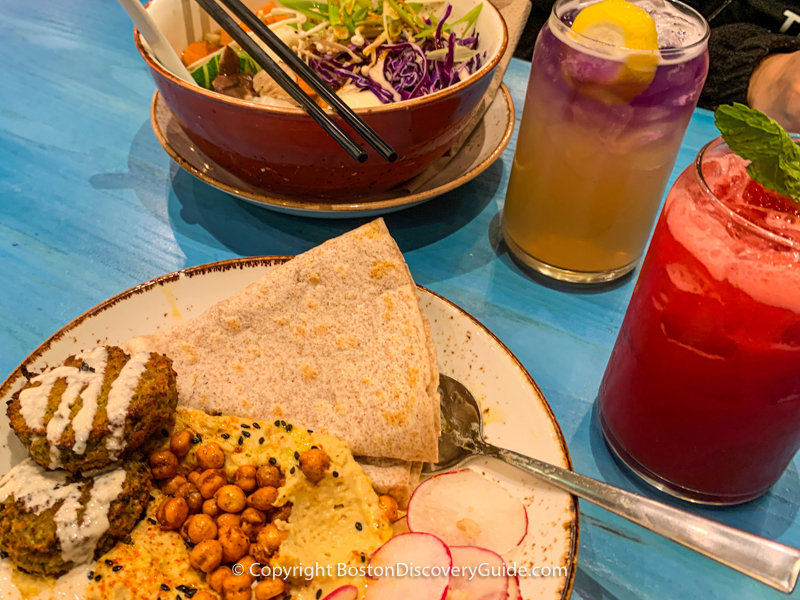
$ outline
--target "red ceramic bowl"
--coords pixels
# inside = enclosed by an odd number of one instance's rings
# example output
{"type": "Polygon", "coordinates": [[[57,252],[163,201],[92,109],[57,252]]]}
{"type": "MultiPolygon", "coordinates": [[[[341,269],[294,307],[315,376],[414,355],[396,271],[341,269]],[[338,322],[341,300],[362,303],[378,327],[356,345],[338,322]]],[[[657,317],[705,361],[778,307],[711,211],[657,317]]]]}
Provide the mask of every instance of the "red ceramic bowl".
{"type": "MultiPolygon", "coordinates": [[[[357,109],[357,113],[398,152],[399,159],[389,164],[337,117],[337,121],[368,153],[367,162],[357,163],[301,109],[260,105],[228,97],[188,84],[165,69],[151,56],[138,31],[134,30],[135,44],[150,68],[159,91],[191,140],[213,160],[247,182],[273,194],[299,199],[349,200],[389,189],[418,175],[446,152],[463,131],[487,88],[507,45],[507,29],[502,17],[489,0],[483,0],[483,7],[477,25],[487,57],[483,67],[468,79],[452,87],[422,98],[386,105],[357,109]]],[[[205,17],[195,3],[178,0],[152,0],[146,7],[179,54],[190,42],[200,38],[205,17]],[[186,23],[183,10],[191,6],[192,22],[186,23]]],[[[453,6],[453,21],[470,10],[479,0],[449,0],[453,6]]],[[[245,1],[251,9],[260,6],[264,0],[245,1]]]]}

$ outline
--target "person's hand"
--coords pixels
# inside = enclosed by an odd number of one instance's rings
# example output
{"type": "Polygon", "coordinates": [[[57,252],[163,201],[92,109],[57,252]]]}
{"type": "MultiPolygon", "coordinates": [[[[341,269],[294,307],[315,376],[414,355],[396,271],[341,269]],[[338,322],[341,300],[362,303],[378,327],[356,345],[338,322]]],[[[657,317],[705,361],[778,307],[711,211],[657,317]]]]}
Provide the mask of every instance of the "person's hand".
{"type": "Polygon", "coordinates": [[[750,107],[762,111],[779,123],[790,132],[800,133],[800,51],[795,52],[770,55],[762,61],[751,76],[748,93],[748,103],[750,107]]]}

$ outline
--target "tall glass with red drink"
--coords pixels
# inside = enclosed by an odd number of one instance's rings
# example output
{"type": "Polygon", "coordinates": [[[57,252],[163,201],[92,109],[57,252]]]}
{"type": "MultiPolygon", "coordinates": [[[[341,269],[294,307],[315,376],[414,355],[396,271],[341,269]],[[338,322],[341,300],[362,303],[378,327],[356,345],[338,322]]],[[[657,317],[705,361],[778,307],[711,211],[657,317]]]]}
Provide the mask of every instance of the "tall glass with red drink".
{"type": "Polygon", "coordinates": [[[599,391],[599,418],[608,443],[623,462],[659,488],[689,500],[719,504],[746,502],[766,492],[782,475],[800,446],[800,204],[757,184],[745,170],[747,162],[732,153],[721,139],[708,144],[670,190],[599,391]]]}

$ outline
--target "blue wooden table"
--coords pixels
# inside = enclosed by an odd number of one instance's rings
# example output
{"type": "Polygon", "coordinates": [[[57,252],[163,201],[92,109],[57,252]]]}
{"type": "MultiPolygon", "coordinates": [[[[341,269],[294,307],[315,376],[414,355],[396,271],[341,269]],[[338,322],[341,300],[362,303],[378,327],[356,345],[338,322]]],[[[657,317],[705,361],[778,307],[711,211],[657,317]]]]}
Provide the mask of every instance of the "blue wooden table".
{"type": "MultiPolygon", "coordinates": [[[[0,38],[6,51],[0,69],[0,377],[5,375],[57,328],[106,298],[151,277],[202,263],[241,256],[299,253],[358,225],[360,221],[322,221],[283,216],[248,205],[211,188],[179,169],[160,148],[151,130],[148,113],[154,86],[134,46],[127,16],[115,2],[79,0],[0,1],[0,38]]],[[[592,408],[601,377],[633,287],[633,278],[596,293],[572,293],[529,279],[514,265],[500,241],[498,224],[515,143],[514,139],[500,159],[472,183],[424,205],[386,218],[405,255],[416,281],[451,299],[484,322],[515,352],[541,386],[561,423],[577,471],[653,496],[659,495],[626,476],[613,462],[598,431],[592,408]]],[[[581,550],[574,598],[622,600],[779,598],[783,595],[582,502],[581,550]]],[[[796,462],[767,496],[736,509],[699,509],[709,517],[800,547],[800,487],[796,462]]],[[[690,163],[701,145],[716,135],[710,113],[699,110],[692,121],[673,176],[690,163]]],[[[520,117],[530,65],[514,60],[506,77],[520,117]]]]}

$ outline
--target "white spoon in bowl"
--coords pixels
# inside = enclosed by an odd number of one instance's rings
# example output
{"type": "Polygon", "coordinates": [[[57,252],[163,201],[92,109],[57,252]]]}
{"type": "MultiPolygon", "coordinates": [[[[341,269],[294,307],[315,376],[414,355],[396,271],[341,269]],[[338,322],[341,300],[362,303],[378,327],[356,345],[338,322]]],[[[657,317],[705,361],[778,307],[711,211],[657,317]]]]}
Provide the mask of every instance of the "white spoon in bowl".
{"type": "Polygon", "coordinates": [[[147,42],[155,57],[166,69],[178,77],[193,85],[197,85],[164,34],[160,30],[155,22],[141,3],[137,0],[118,0],[147,42]]]}

